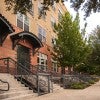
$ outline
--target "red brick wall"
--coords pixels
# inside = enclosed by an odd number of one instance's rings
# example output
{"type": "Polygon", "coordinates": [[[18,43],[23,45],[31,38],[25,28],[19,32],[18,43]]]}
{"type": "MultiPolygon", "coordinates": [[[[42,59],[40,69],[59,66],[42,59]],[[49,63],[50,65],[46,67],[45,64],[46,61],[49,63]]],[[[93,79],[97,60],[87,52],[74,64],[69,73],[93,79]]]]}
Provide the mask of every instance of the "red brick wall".
{"type": "Polygon", "coordinates": [[[16,54],[16,50],[12,50],[12,43],[10,37],[8,36],[4,42],[2,46],[0,46],[0,58],[6,57],[10,57],[14,59],[15,59],[16,54]]]}
{"type": "MultiPolygon", "coordinates": [[[[51,55],[49,50],[48,52],[48,48],[52,49],[50,47],[45,44],[43,47],[38,50],[38,52],[45,54],[46,54],[48,59],[47,62],[48,69],[51,69],[52,64],[51,59],[51,55]]],[[[33,65],[37,65],[37,52],[35,55],[31,57],[31,62],[33,65]]]]}
{"type": "MultiPolygon", "coordinates": [[[[16,46],[13,51],[12,46],[12,42],[10,36],[11,35],[8,35],[3,44],[3,46],[0,46],[0,58],[10,57],[16,60],[17,60],[17,46],[16,46]]],[[[37,52],[34,56],[33,53],[32,49],[33,51],[32,44],[30,44],[30,42],[26,40],[20,40],[18,44],[20,44],[29,48],[30,48],[31,63],[33,65],[37,65],[37,52]]],[[[51,56],[49,50],[48,52],[48,48],[52,49],[50,47],[45,44],[44,47],[40,48],[38,52],[40,52],[45,54],[49,57],[48,58],[47,64],[49,68],[50,70],[52,65],[51,60],[51,56]]],[[[13,26],[15,30],[16,33],[23,31],[15,26],[13,26]]]]}

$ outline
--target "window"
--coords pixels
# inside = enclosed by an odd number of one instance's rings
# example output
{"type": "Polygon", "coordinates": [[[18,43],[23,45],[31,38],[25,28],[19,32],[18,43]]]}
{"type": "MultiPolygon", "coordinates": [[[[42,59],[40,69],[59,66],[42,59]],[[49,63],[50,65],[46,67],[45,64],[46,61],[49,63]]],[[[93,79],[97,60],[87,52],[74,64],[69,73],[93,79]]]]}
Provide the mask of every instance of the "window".
{"type": "Polygon", "coordinates": [[[52,58],[52,67],[54,72],[58,72],[57,61],[54,61],[52,58]]]}
{"type": "Polygon", "coordinates": [[[46,17],[46,11],[45,11],[43,6],[40,1],[39,3],[38,1],[38,11],[39,17],[43,18],[45,21],[46,17]]]}
{"type": "Polygon", "coordinates": [[[54,17],[52,15],[51,17],[51,26],[54,30],[54,27],[56,23],[56,21],[54,17]]]}
{"type": "Polygon", "coordinates": [[[58,10],[58,21],[60,21],[62,17],[62,15],[61,10],[58,10]]]}
{"type": "Polygon", "coordinates": [[[17,26],[25,31],[29,31],[29,18],[26,16],[20,13],[18,13],[17,16],[17,26]]]}
{"type": "Polygon", "coordinates": [[[46,33],[45,29],[44,29],[40,26],[38,26],[38,35],[39,39],[43,42],[46,42],[46,33]]]}
{"type": "Polygon", "coordinates": [[[40,53],[39,52],[37,58],[38,56],[37,61],[37,62],[39,66],[39,69],[42,70],[46,71],[47,69],[47,55],[40,53]]]}
{"type": "Polygon", "coordinates": [[[54,0],[52,7],[53,11],[57,10],[56,9],[56,2],[54,0]]]}
{"type": "Polygon", "coordinates": [[[18,13],[17,16],[17,26],[22,29],[23,29],[23,15],[20,13],[18,13]]]}
{"type": "Polygon", "coordinates": [[[32,2],[32,0],[30,0],[30,3],[32,3],[32,7],[29,12],[33,17],[34,14],[34,6],[32,2]]]}
{"type": "Polygon", "coordinates": [[[29,31],[29,20],[27,16],[24,16],[24,23],[23,21],[24,25],[24,31],[29,31]]]}

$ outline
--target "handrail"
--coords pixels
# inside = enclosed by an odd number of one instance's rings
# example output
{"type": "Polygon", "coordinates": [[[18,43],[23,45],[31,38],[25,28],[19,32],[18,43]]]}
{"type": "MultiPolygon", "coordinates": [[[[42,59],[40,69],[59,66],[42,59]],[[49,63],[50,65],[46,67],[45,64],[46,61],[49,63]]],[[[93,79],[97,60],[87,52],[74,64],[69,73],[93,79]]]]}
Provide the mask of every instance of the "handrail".
{"type": "Polygon", "coordinates": [[[0,91],[9,91],[10,86],[8,82],[6,81],[4,81],[0,79],[0,80],[2,83],[6,83],[8,86],[8,88],[6,89],[0,89],[0,91]]]}
{"type": "MultiPolygon", "coordinates": [[[[24,62],[30,65],[31,72],[34,73],[34,71],[37,72],[38,68],[37,70],[37,67],[31,64],[27,61],[25,60],[24,62]],[[34,69],[33,70],[33,68],[34,68],[34,69]]],[[[37,73],[35,73],[35,74],[36,74],[37,73]]]]}
{"type": "Polygon", "coordinates": [[[42,65],[33,65],[28,62],[25,60],[25,63],[29,64],[33,72],[35,68],[35,71],[39,73],[40,72],[45,73],[49,73],[50,74],[50,72],[48,70],[48,69],[45,71],[41,69],[39,69],[40,66],[44,66],[42,65]]]}
{"type": "MultiPolygon", "coordinates": [[[[21,64],[21,63],[19,63],[13,59],[12,58],[8,57],[7,58],[0,58],[0,60],[3,60],[8,62],[9,61],[9,63],[6,64],[12,63],[15,64],[15,68],[17,73],[17,68],[16,68],[16,64],[20,69],[21,71],[20,75],[19,74],[15,73],[15,75],[14,76],[27,86],[34,91],[33,87],[30,85],[26,83],[22,79],[25,79],[26,80],[27,77],[27,81],[31,82],[29,81],[30,79],[28,80],[28,76],[30,78],[31,77],[31,81],[34,81],[34,78],[37,84],[36,85],[38,85],[36,86],[38,91],[38,95],[41,95],[40,90],[42,88],[42,86],[46,87],[46,81],[45,80],[42,80],[42,83],[39,80],[40,80],[39,75],[41,76],[38,72],[34,73],[31,70],[26,67],[24,67],[24,65],[21,64]],[[22,71],[25,73],[23,74],[22,71]],[[17,76],[20,76],[20,77],[17,77],[17,76]],[[33,76],[36,76],[33,78],[33,76]],[[45,82],[43,83],[43,82],[45,82]],[[31,76],[30,75],[31,75],[31,76]],[[44,85],[43,85],[44,84],[44,85]]],[[[31,65],[32,67],[36,67],[34,66],[29,63],[29,65],[31,65]]],[[[49,86],[48,89],[51,89],[49,85],[48,85],[49,86]]],[[[7,65],[9,69],[9,65],[7,65]]],[[[48,84],[50,84],[48,80],[48,84]]],[[[50,90],[48,90],[48,93],[50,90]]],[[[34,84],[34,82],[32,84],[34,84]]],[[[48,78],[48,79],[50,79],[48,78]]],[[[52,89],[54,89],[52,88],[52,89]]],[[[48,77],[48,76],[47,77],[48,77]]]]}

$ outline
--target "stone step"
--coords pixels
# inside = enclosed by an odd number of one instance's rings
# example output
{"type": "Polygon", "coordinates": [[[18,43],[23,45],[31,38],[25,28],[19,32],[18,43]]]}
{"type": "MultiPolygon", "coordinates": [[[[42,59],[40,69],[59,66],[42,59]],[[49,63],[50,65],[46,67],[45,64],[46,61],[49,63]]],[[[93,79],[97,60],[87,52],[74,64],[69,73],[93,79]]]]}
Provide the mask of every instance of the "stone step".
{"type": "Polygon", "coordinates": [[[23,94],[33,94],[32,91],[13,91],[15,92],[9,91],[11,92],[8,91],[6,92],[5,92],[1,94],[0,95],[0,100],[3,99],[12,97],[19,96],[23,94]]]}
{"type": "MultiPolygon", "coordinates": [[[[8,92],[7,90],[6,93],[10,92],[23,91],[29,91],[33,92],[33,90],[29,90],[29,88],[11,88],[8,92]]],[[[0,94],[4,93],[5,91],[1,91],[0,94]]]]}
{"type": "Polygon", "coordinates": [[[53,84],[53,91],[55,91],[63,89],[62,87],[59,87],[61,86],[57,84],[53,84]]]}
{"type": "MultiPolygon", "coordinates": [[[[11,87],[10,85],[9,91],[12,91],[17,90],[15,91],[20,90],[29,90],[29,87],[25,87],[23,84],[23,86],[19,86],[15,85],[17,86],[13,86],[11,87]]],[[[0,89],[6,89],[9,88],[5,85],[0,85],[0,89]]]]}
{"type": "MultiPolygon", "coordinates": [[[[10,87],[9,91],[0,91],[0,100],[24,100],[24,99],[28,100],[30,97],[30,100],[33,96],[33,99],[36,95],[37,96],[39,95],[37,93],[33,93],[33,90],[29,90],[29,89],[27,86],[26,88],[24,84],[20,84],[22,83],[20,81],[16,81],[18,80],[14,78],[14,76],[9,74],[3,73],[1,74],[0,72],[0,79],[4,80],[2,81],[7,81],[9,83],[10,87]]],[[[0,82],[0,89],[4,89],[7,88],[7,84],[0,82]]]]}
{"type": "Polygon", "coordinates": [[[16,91],[25,90],[29,90],[29,87],[23,87],[15,88],[17,87],[13,88],[10,88],[9,91],[16,91]]]}
{"type": "MultiPolygon", "coordinates": [[[[8,82],[10,86],[10,90],[9,91],[1,92],[0,93],[0,100],[29,100],[37,96],[39,95],[37,93],[33,93],[33,90],[29,90],[29,88],[24,86],[25,85],[20,83],[22,82],[18,81],[17,82],[17,78],[16,80],[13,75],[7,74],[0,74],[0,79],[4,80],[2,81],[7,81],[8,82]]],[[[1,87],[3,88],[7,86],[4,84],[0,84],[0,88],[1,87]]],[[[56,86],[55,84],[54,88],[56,91],[59,87],[60,89],[60,86],[56,86]]]]}
{"type": "MultiPolygon", "coordinates": [[[[9,83],[10,87],[10,88],[17,87],[15,88],[20,87],[25,87],[25,85],[20,83],[12,84],[9,83]]],[[[8,86],[7,83],[2,83],[1,85],[0,83],[0,88],[3,87],[7,87],[8,86]]]]}
{"type": "Polygon", "coordinates": [[[19,96],[9,97],[11,98],[1,99],[4,100],[28,100],[35,97],[36,95],[37,97],[37,94],[33,95],[35,94],[23,94],[19,96]]]}
{"type": "Polygon", "coordinates": [[[3,78],[7,78],[8,77],[13,78],[13,75],[11,75],[7,73],[0,73],[0,77],[3,78]]]}

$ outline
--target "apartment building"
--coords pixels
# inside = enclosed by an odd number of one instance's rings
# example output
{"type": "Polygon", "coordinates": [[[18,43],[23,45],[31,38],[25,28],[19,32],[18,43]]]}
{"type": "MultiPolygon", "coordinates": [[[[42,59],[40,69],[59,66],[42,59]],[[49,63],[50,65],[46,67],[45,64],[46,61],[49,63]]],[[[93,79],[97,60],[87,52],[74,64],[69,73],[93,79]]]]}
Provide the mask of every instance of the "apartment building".
{"type": "MultiPolygon", "coordinates": [[[[60,2],[58,3],[54,3],[54,5],[48,8],[50,9],[45,13],[41,15],[42,7],[41,0],[32,0],[33,6],[31,11],[25,15],[20,14],[22,13],[13,14],[13,11],[6,11],[6,7],[4,1],[5,0],[1,0],[0,3],[0,58],[4,58],[9,57],[13,59],[30,69],[30,68],[29,64],[36,65],[38,65],[40,70],[46,71],[47,69],[51,71],[55,71],[55,72],[59,71],[57,66],[57,62],[52,59],[52,55],[51,54],[52,48],[55,43],[55,38],[57,38],[57,35],[54,30],[54,24],[59,22],[58,21],[61,19],[62,14],[64,14],[67,10],[64,4],[60,2]],[[29,63],[25,63],[26,62],[27,62],[29,63]]],[[[5,71],[5,68],[1,66],[2,71],[5,71]]],[[[9,68],[13,71],[14,69],[14,67],[9,68]]]]}

